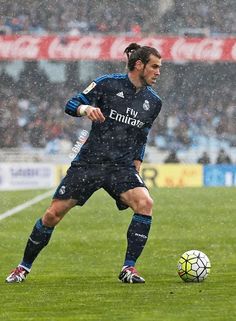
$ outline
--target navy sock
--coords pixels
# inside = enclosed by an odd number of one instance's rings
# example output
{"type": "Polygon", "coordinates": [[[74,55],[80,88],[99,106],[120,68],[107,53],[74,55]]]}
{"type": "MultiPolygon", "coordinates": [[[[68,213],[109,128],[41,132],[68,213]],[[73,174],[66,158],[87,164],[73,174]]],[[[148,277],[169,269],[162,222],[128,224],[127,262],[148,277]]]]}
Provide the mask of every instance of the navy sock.
{"type": "Polygon", "coordinates": [[[48,243],[50,239],[52,233],[54,229],[54,227],[48,227],[43,225],[41,219],[39,219],[36,223],[30,236],[29,237],[24,253],[23,259],[20,265],[26,267],[29,271],[32,265],[32,264],[40,252],[48,243]]]}
{"type": "Polygon", "coordinates": [[[132,219],[127,232],[127,244],[128,242],[127,248],[124,265],[134,266],[144,247],[147,241],[150,228],[152,220],[151,216],[135,213],[132,219]]]}

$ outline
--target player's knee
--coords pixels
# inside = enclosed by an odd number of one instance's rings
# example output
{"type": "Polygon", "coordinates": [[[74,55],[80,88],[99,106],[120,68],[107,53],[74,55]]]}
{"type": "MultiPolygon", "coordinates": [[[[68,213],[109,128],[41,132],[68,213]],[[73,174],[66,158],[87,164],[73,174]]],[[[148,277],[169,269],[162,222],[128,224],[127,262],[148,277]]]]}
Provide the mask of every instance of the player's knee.
{"type": "Polygon", "coordinates": [[[153,201],[151,197],[142,197],[144,198],[140,198],[137,202],[136,207],[137,205],[137,210],[136,210],[138,213],[149,214],[151,215],[153,206],[153,201]]]}
{"type": "Polygon", "coordinates": [[[54,227],[62,218],[62,216],[60,212],[58,211],[56,207],[50,206],[46,211],[42,219],[43,225],[50,227],[54,227]]]}

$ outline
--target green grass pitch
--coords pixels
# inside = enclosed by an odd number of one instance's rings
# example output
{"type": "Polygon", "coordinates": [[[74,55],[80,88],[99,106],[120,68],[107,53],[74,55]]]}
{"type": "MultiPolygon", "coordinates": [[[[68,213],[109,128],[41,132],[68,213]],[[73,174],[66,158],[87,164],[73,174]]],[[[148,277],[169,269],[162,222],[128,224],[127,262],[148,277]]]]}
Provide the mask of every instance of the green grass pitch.
{"type": "MultiPolygon", "coordinates": [[[[130,210],[120,212],[116,209],[114,201],[102,191],[98,191],[83,208],[78,207],[72,210],[57,227],[49,245],[40,255],[36,261],[31,273],[23,284],[5,284],[5,278],[21,259],[24,246],[35,220],[42,215],[49,203],[49,198],[13,216],[0,221],[1,258],[0,271],[0,291],[1,295],[0,320],[5,321],[91,321],[154,321],[158,320],[169,321],[190,320],[213,321],[236,321],[236,235],[235,231],[236,221],[236,188],[187,188],[185,189],[152,189],[151,193],[155,201],[154,218],[148,243],[137,264],[137,268],[146,280],[146,284],[123,284],[118,281],[117,276],[122,265],[126,246],[126,231],[132,215],[130,210]],[[194,284],[184,283],[177,274],[177,262],[182,253],[193,248],[206,252],[212,263],[211,273],[204,283],[194,284]]],[[[1,192],[1,213],[45,191],[23,192],[1,192]]]]}

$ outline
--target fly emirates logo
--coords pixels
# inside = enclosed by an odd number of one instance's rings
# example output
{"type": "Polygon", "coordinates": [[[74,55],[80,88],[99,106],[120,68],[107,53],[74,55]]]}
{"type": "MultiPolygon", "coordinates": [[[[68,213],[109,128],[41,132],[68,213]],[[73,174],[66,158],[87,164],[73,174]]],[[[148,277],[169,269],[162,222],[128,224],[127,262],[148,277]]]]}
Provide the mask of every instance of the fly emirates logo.
{"type": "Polygon", "coordinates": [[[136,119],[138,112],[131,108],[127,108],[126,111],[126,115],[118,113],[116,110],[112,109],[111,108],[109,117],[110,118],[119,122],[121,122],[135,127],[142,128],[143,126],[145,124],[138,119],[136,119]]]}

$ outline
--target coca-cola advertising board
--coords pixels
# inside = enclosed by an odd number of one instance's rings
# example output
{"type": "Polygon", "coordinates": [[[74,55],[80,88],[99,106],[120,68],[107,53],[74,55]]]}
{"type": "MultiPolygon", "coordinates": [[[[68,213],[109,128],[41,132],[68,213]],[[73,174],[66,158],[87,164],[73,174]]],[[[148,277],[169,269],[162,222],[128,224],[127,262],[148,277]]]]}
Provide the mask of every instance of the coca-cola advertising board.
{"type": "Polygon", "coordinates": [[[120,60],[125,59],[124,50],[131,42],[136,42],[142,45],[152,46],[158,49],[162,55],[164,60],[168,61],[179,62],[192,61],[215,62],[227,61],[232,62],[236,62],[236,38],[199,38],[177,37],[158,36],[140,37],[116,36],[102,36],[104,35],[74,37],[70,36],[41,36],[23,35],[19,36],[14,35],[10,36],[0,36],[0,60],[56,60],[65,61],[88,60],[120,60]]]}

